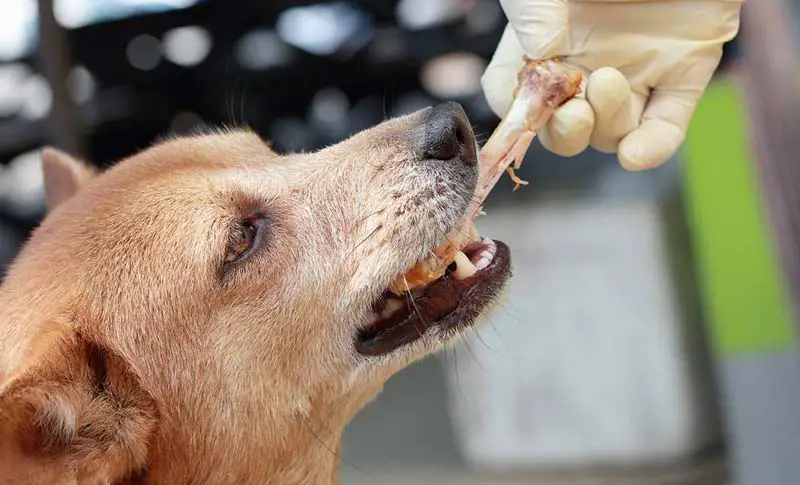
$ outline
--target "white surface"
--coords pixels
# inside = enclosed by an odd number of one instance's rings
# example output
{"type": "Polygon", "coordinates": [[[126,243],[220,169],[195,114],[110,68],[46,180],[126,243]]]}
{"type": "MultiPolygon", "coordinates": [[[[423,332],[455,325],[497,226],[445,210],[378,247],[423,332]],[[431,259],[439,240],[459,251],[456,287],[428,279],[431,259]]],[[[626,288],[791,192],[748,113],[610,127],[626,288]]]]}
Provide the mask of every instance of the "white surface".
{"type": "Polygon", "coordinates": [[[552,203],[493,211],[478,224],[482,234],[508,243],[512,251],[513,278],[501,305],[490,315],[490,322],[456,349],[457,369],[449,359],[449,393],[455,429],[467,459],[474,465],[492,468],[546,467],[551,466],[631,465],[679,459],[709,444],[718,434],[711,401],[692,390],[708,386],[708,376],[697,371],[692,364],[697,343],[697,322],[683,322],[672,283],[663,234],[666,229],[655,204],[647,206],[641,200],[635,204],[622,202],[552,203]]]}

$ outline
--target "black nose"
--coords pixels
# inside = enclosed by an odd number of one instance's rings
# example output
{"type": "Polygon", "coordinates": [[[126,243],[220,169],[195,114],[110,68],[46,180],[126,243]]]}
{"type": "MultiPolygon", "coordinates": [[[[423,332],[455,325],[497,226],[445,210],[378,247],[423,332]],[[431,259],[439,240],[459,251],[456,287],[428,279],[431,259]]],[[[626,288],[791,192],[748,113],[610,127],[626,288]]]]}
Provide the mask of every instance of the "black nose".
{"type": "Polygon", "coordinates": [[[475,163],[475,139],[467,116],[461,105],[455,102],[446,102],[429,108],[424,119],[423,132],[417,148],[422,159],[449,160],[456,158],[463,158],[465,162],[475,163]]]}

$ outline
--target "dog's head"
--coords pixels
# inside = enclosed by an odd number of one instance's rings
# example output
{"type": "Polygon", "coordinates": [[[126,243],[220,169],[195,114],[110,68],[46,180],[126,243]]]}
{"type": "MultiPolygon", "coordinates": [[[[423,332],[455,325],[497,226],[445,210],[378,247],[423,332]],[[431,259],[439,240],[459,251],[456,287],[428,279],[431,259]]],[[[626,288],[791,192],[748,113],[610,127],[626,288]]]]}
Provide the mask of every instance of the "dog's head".
{"type": "Polygon", "coordinates": [[[403,300],[386,296],[389,282],[441,243],[465,211],[477,181],[476,143],[467,118],[458,105],[444,104],[384,123],[314,154],[278,155],[251,131],[226,131],[164,141],[98,174],[53,149],[44,151],[44,171],[50,212],[10,269],[0,295],[0,412],[1,464],[14,462],[21,474],[35,469],[67,478],[117,480],[148,468],[148,475],[210,477],[222,469],[237,481],[292,468],[300,442],[325,454],[316,438],[335,440],[348,420],[377,393],[386,379],[409,362],[433,352],[472,323],[493,299],[509,274],[508,249],[501,243],[476,244],[474,258],[489,255],[489,264],[465,281],[449,275],[403,300]]]}

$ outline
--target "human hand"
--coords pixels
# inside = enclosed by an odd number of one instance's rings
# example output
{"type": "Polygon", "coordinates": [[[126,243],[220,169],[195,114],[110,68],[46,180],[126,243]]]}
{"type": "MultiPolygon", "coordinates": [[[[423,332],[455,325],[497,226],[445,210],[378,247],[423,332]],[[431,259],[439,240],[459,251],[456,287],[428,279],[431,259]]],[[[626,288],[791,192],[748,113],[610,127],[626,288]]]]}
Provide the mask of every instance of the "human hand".
{"type": "Polygon", "coordinates": [[[742,0],[574,0],[499,0],[510,22],[482,79],[483,88],[490,106],[499,116],[503,116],[511,104],[518,72],[523,64],[523,54],[535,59],[559,57],[583,71],[585,84],[582,94],[559,108],[539,135],[542,144],[551,151],[562,156],[574,156],[591,146],[599,151],[617,154],[622,166],[630,170],[642,170],[658,166],[670,158],[683,142],[686,130],[697,102],[709,82],[721,59],[723,44],[733,38],[738,30],[742,0]]]}

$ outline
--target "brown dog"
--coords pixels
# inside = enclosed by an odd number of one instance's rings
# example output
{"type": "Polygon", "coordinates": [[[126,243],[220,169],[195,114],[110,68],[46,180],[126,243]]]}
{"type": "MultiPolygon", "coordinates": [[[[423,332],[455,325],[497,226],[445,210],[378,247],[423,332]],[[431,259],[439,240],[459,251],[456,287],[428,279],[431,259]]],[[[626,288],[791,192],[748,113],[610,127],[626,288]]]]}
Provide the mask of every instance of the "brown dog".
{"type": "Polygon", "coordinates": [[[443,346],[476,319],[494,299],[509,275],[508,247],[485,239],[464,249],[473,262],[489,256],[490,264],[464,280],[448,274],[404,301],[388,296],[385,288],[395,276],[428,254],[457,223],[474,191],[477,173],[475,140],[461,106],[447,103],[381,124],[336,145],[311,154],[277,155],[255,134],[245,131],[220,132],[165,141],[98,174],[60,152],[47,148],[42,158],[50,211],[9,270],[0,292],[0,483],[309,484],[337,482],[337,456],[342,429],[396,371],[443,346]]]}

